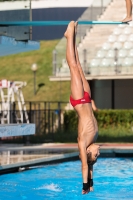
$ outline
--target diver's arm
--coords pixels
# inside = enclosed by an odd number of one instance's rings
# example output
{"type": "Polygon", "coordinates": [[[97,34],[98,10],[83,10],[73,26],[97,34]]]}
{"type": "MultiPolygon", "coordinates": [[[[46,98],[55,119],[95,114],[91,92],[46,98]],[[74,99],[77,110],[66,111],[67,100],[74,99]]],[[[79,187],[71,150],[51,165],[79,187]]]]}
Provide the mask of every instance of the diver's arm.
{"type": "Polygon", "coordinates": [[[93,99],[91,99],[91,102],[93,111],[98,111],[98,108],[97,108],[95,103],[93,99]]]}
{"type": "Polygon", "coordinates": [[[88,182],[90,186],[90,191],[93,191],[93,165],[88,165],[88,182]]]}
{"type": "Polygon", "coordinates": [[[87,155],[85,145],[81,140],[79,143],[78,141],[78,145],[80,153],[80,157],[82,165],[82,170],[83,184],[82,194],[87,194],[90,190],[90,185],[88,183],[88,170],[87,155]]]}

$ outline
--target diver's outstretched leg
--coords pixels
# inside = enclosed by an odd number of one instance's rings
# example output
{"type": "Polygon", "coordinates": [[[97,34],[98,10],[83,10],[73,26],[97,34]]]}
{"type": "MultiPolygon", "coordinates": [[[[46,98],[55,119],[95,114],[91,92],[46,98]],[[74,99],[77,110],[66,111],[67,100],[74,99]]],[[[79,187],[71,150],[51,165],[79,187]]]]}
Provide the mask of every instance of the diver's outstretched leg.
{"type": "Polygon", "coordinates": [[[122,22],[128,22],[132,21],[132,0],[126,0],[126,3],[127,15],[125,19],[124,18],[122,22]]]}
{"type": "MultiPolygon", "coordinates": [[[[75,42],[75,48],[76,62],[80,73],[83,84],[84,91],[89,93],[90,97],[91,96],[91,92],[89,84],[85,77],[84,73],[81,66],[79,59],[78,52],[76,44],[76,40],[75,42]]],[[[76,39],[77,28],[78,22],[75,22],[75,37],[76,39]]]]}
{"type": "Polygon", "coordinates": [[[74,99],[78,99],[82,98],[84,94],[83,85],[81,77],[77,64],[76,60],[75,47],[75,22],[73,21],[71,21],[68,26],[66,31],[64,35],[65,36],[67,40],[66,55],[66,59],[70,69],[71,79],[71,95],[74,99]]]}

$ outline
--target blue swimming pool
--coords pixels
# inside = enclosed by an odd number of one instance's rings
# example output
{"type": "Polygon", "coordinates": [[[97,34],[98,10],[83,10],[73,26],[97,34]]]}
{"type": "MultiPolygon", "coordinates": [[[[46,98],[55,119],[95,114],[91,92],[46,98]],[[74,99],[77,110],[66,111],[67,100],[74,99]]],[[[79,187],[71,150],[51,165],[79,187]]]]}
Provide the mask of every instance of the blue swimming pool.
{"type": "Polygon", "coordinates": [[[12,174],[8,174],[0,176],[0,200],[55,200],[80,200],[84,199],[99,200],[133,200],[133,159],[125,158],[99,158],[97,163],[94,166],[94,191],[86,195],[81,194],[82,185],[81,172],[81,165],[80,161],[69,162],[53,165],[36,168],[26,171],[12,174]]]}

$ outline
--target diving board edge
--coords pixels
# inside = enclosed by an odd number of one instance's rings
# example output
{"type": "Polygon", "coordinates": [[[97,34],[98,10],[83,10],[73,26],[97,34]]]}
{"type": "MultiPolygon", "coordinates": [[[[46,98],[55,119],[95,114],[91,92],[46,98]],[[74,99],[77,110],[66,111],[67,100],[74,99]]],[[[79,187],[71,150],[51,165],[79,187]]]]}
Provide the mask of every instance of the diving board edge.
{"type": "Polygon", "coordinates": [[[0,136],[1,138],[4,137],[21,136],[26,135],[34,135],[35,133],[35,124],[29,124],[23,123],[25,124],[4,124],[0,125],[0,136]]]}
{"type": "MultiPolygon", "coordinates": [[[[71,22],[69,21],[0,21],[0,25],[1,27],[8,26],[46,26],[61,25],[67,25],[71,22]]],[[[83,25],[115,25],[124,24],[128,24],[127,22],[123,23],[123,22],[105,21],[78,21],[78,24],[83,25]]]]}

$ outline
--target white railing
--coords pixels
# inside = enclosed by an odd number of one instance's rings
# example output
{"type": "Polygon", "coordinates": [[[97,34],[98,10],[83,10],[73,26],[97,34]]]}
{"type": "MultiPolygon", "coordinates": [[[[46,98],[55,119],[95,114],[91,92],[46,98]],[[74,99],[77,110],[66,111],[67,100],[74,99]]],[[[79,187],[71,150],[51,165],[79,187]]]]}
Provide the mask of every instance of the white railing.
{"type": "MultiPolygon", "coordinates": [[[[64,77],[66,73],[67,76],[67,72],[69,73],[67,69],[67,67],[61,67],[65,65],[65,60],[64,62],[66,51],[66,39],[63,37],[56,46],[55,50],[53,52],[53,75],[58,76],[63,75],[64,77]]],[[[94,20],[98,19],[100,15],[104,12],[104,9],[113,1],[111,0],[96,0],[98,1],[93,1],[92,5],[84,12],[78,20],[88,20],[89,17],[89,20],[94,20]],[[95,11],[95,16],[94,14],[95,11]]],[[[84,39],[86,35],[92,27],[90,26],[82,25],[78,25],[77,38],[77,43],[80,44],[83,39],[84,39]]],[[[80,59],[83,64],[83,59],[84,53],[82,57],[82,53],[81,51],[80,59]]],[[[86,70],[88,71],[88,67],[86,66],[86,70]]],[[[88,65],[86,62],[86,65],[90,66],[89,65],[89,62],[88,65]]],[[[101,40],[100,36],[99,39],[100,40],[101,40]]],[[[89,50],[87,49],[85,49],[85,50],[89,50]]],[[[88,52],[88,54],[87,57],[89,54],[88,52]]],[[[84,52],[84,48],[83,50],[84,52]]]]}

